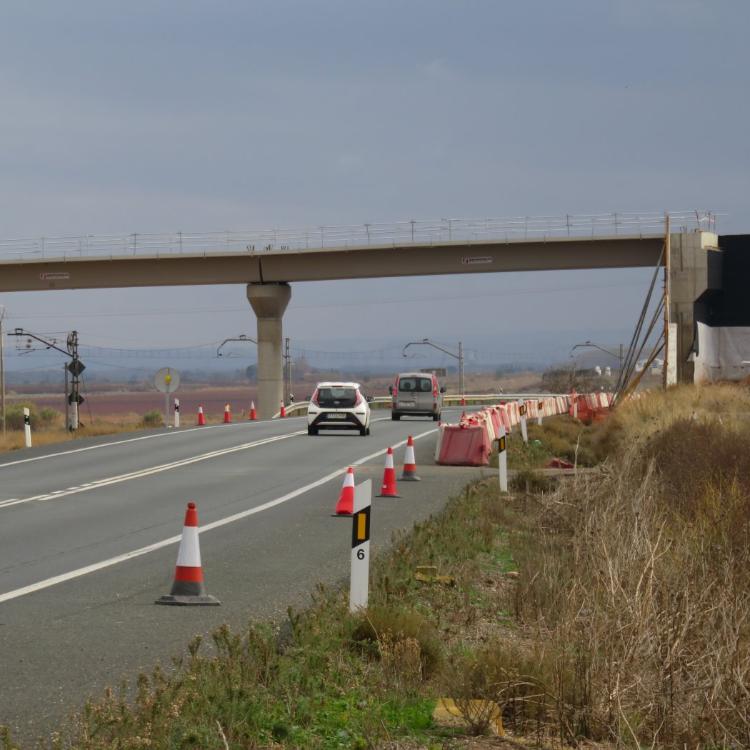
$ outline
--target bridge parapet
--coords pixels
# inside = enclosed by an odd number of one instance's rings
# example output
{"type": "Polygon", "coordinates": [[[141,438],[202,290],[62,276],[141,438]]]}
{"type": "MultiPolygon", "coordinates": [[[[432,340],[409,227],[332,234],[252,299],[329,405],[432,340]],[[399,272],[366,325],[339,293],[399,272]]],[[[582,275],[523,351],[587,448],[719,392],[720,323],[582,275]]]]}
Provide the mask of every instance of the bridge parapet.
{"type": "Polygon", "coordinates": [[[90,235],[25,238],[0,241],[0,261],[19,262],[38,260],[65,260],[75,258],[109,258],[228,254],[260,255],[342,248],[445,245],[453,242],[462,244],[557,239],[656,236],[665,234],[667,214],[673,231],[698,229],[715,232],[716,215],[710,212],[694,211],[675,211],[666,213],[648,212],[637,213],[619,212],[614,213],[532,217],[528,216],[488,219],[458,219],[414,220],[380,223],[239,232],[229,231],[201,233],[134,233],[122,235],[90,235]]]}

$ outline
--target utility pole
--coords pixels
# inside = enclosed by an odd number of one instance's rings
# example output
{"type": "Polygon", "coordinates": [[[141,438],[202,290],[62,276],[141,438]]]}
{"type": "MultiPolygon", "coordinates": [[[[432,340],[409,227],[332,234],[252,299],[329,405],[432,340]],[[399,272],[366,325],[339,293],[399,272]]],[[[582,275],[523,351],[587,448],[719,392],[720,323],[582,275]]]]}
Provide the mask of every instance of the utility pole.
{"type": "Polygon", "coordinates": [[[78,335],[77,331],[72,331],[67,338],[67,349],[72,359],[68,366],[72,377],[69,400],[71,405],[71,409],[69,427],[70,430],[77,430],[79,426],[79,406],[83,399],[80,397],[80,376],[84,368],[78,357],[78,335]]]}
{"type": "Polygon", "coordinates": [[[285,403],[291,403],[292,391],[292,363],[290,351],[290,337],[285,337],[285,348],[284,357],[286,368],[287,391],[285,395],[285,403]]]}
{"type": "Polygon", "coordinates": [[[462,341],[459,341],[458,346],[459,379],[459,396],[463,399],[465,394],[464,387],[464,361],[462,341]]]}

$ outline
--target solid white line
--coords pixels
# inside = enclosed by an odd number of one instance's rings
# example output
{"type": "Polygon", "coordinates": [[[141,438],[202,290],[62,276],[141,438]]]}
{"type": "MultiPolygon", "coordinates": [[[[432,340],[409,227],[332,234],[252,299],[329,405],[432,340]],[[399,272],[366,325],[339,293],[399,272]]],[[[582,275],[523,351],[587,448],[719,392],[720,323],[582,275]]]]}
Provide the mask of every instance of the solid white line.
{"type": "Polygon", "coordinates": [[[61,489],[38,495],[25,498],[0,501],[0,509],[35,501],[45,501],[59,498],[123,482],[148,476],[206,460],[253,448],[305,434],[304,430],[280,435],[209,452],[188,458],[120,475],[65,489],[61,489]]]}
{"type": "MultiPolygon", "coordinates": [[[[206,431],[212,429],[219,428],[236,427],[253,423],[251,421],[234,423],[227,425],[223,423],[214,425],[208,425],[148,435],[100,444],[64,451],[2,463],[0,463],[0,469],[11,466],[70,455],[129,443],[152,439],[186,434],[196,431],[206,431]]],[[[262,422],[256,422],[257,425],[262,422]]]]}
{"type": "MultiPolygon", "coordinates": [[[[181,535],[177,535],[105,560],[52,577],[37,582],[15,590],[0,594],[0,603],[15,599],[54,586],[150,553],[181,541],[181,535]]],[[[348,467],[363,464],[370,460],[386,453],[387,449],[383,449],[357,460],[342,468],[338,469],[319,479],[271,501],[213,522],[199,528],[200,533],[212,530],[230,524],[287,502],[320,486],[345,473],[348,467]]],[[[434,433],[438,430],[434,428],[414,437],[415,441],[434,433]]],[[[405,444],[407,440],[403,440],[390,447],[397,448],[405,444]]]]}

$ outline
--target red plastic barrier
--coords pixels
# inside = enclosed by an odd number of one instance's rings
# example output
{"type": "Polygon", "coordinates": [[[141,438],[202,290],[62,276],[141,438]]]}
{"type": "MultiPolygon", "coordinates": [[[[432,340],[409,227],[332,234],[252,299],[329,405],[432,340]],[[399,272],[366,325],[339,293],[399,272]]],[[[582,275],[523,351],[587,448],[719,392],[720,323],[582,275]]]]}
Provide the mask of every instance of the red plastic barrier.
{"type": "Polygon", "coordinates": [[[455,465],[484,466],[488,465],[491,448],[485,426],[461,426],[449,425],[444,428],[438,463],[444,465],[455,465]]]}

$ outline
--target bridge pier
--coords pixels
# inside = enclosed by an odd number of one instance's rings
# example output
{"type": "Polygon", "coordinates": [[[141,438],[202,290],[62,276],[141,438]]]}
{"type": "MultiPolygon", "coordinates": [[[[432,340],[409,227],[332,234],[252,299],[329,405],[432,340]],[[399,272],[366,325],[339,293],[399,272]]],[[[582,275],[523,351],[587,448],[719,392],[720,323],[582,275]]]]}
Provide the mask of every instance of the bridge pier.
{"type": "Polygon", "coordinates": [[[258,395],[258,416],[262,419],[270,418],[278,411],[283,395],[282,328],[282,319],[291,295],[291,287],[287,282],[277,283],[252,283],[247,285],[247,296],[251,306],[257,317],[257,337],[258,359],[257,373],[258,395]]]}
{"type": "Polygon", "coordinates": [[[712,287],[709,272],[710,259],[708,254],[720,252],[718,245],[718,236],[714,232],[700,231],[671,233],[670,239],[669,278],[669,330],[665,355],[667,359],[667,386],[676,383],[692,383],[694,376],[694,362],[687,360],[693,348],[695,332],[694,305],[705,292],[712,287]]]}

